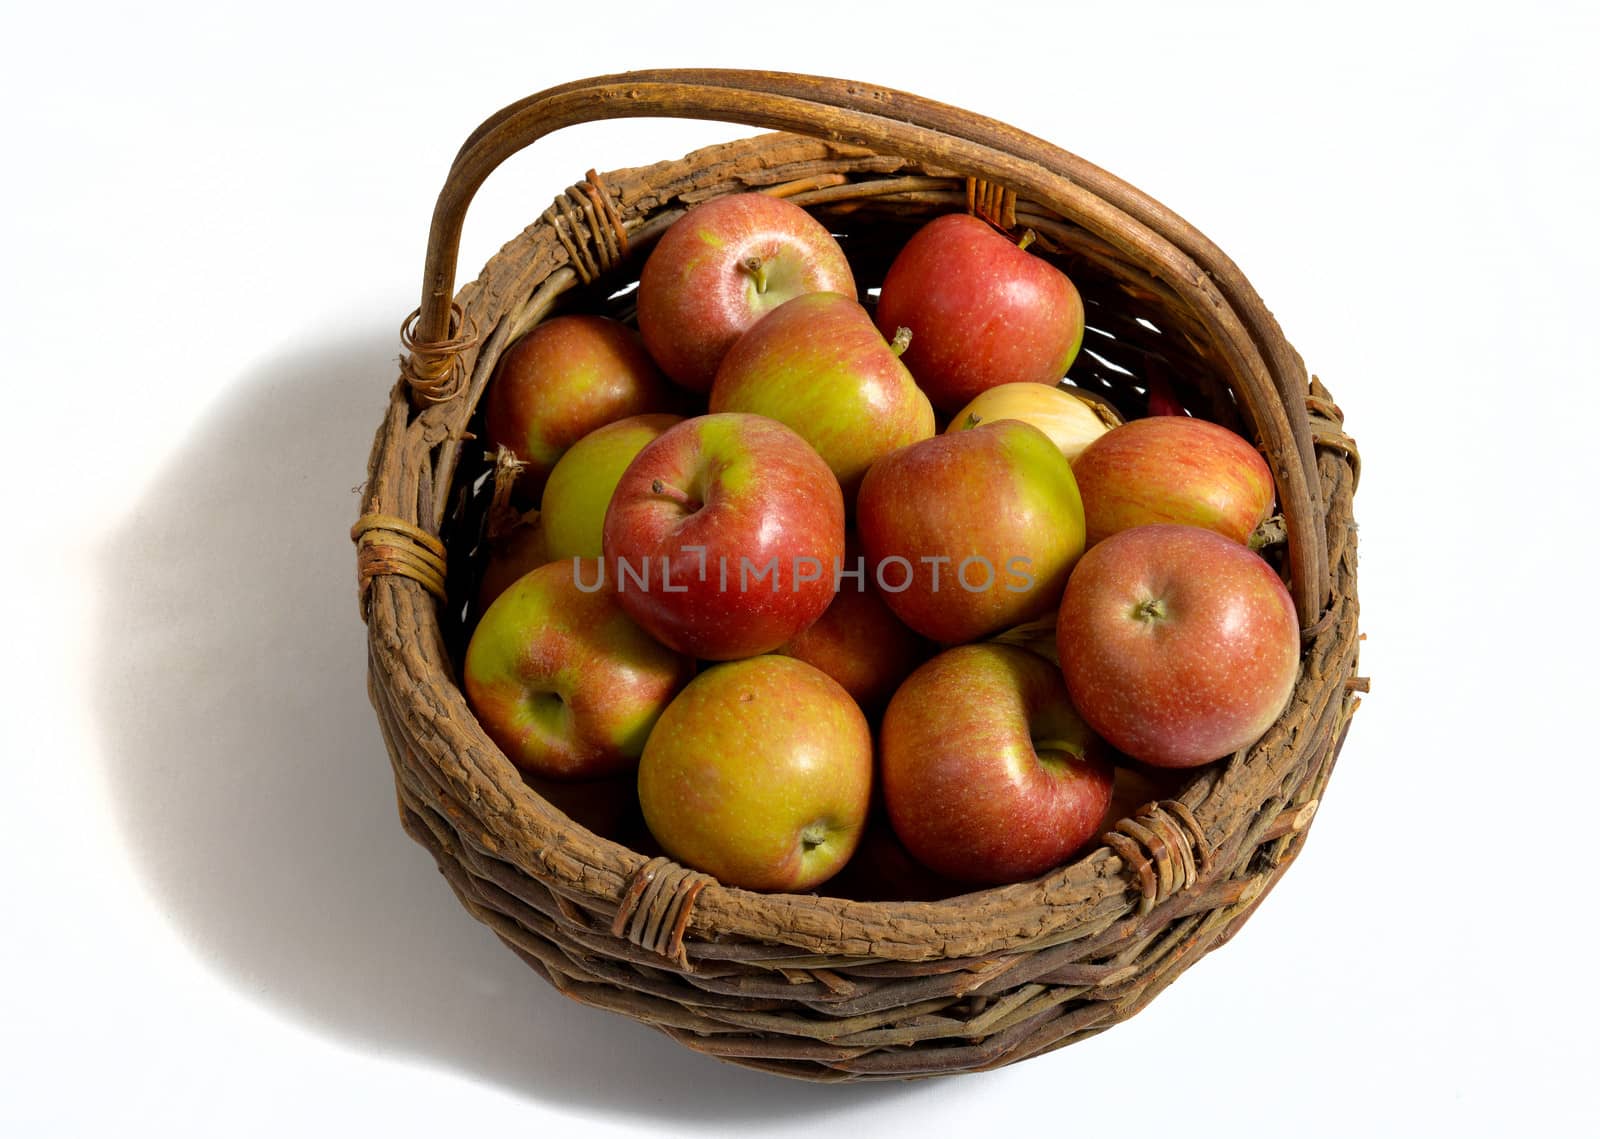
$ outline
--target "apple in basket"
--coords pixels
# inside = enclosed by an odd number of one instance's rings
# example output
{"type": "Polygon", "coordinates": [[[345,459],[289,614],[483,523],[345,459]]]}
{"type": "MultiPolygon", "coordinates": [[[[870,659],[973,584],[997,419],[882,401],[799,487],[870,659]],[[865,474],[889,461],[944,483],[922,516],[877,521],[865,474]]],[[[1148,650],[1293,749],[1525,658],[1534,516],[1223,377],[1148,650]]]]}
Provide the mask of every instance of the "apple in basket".
{"type": "Polygon", "coordinates": [[[1003,420],[964,431],[940,435],[894,452],[875,463],[862,481],[857,503],[857,524],[870,567],[890,609],[910,628],[939,643],[957,645],[1042,616],[1057,604],[1069,572],[1083,549],[1083,510],[1069,462],[1040,429],[1017,420],[1003,420]]]}
{"type": "Polygon", "coordinates": [[[500,359],[485,394],[485,431],[490,443],[507,446],[526,466],[519,483],[526,497],[534,497],[564,451],[597,427],[627,416],[668,410],[676,397],[632,328],[602,316],[575,313],[546,320],[511,346],[500,359]]]}
{"type": "Polygon", "coordinates": [[[1062,272],[974,216],[950,213],[933,220],[916,232],[892,262],[883,282],[875,316],[879,329],[890,338],[900,326],[910,329],[911,340],[903,359],[936,408],[949,415],[986,389],[1007,382],[1057,383],[1077,356],[1084,334],[1084,307],[1077,290],[1062,272]]]}
{"type": "Polygon", "coordinates": [[[1226,756],[1255,742],[1277,719],[1293,693],[1300,657],[1299,625],[1291,596],[1275,571],[1260,556],[1234,540],[1196,526],[1153,524],[1120,531],[1088,550],[1069,580],[1057,619],[1057,649],[1072,701],[1096,732],[1121,751],[1158,767],[1191,767],[1226,756]]]}
{"type": "Polygon", "coordinates": [[[641,449],[681,420],[680,416],[663,413],[627,417],[594,430],[574,444],[557,462],[548,479],[541,502],[541,518],[548,560],[601,557],[604,519],[611,498],[624,471],[641,449]]]}
{"type": "Polygon", "coordinates": [[[1270,512],[1274,497],[1273,475],[1261,454],[1239,435],[1211,421],[1164,414],[1130,421],[1109,431],[1086,447],[1072,465],[1085,506],[1088,544],[1094,544],[1116,532],[1149,523],[1182,523],[1212,530],[1243,543],[1270,512]]]}
{"type": "Polygon", "coordinates": [[[953,416],[946,430],[950,432],[970,429],[984,423],[1007,419],[1018,419],[1038,427],[1048,435],[1070,462],[1074,462],[1092,442],[1102,436],[1118,422],[1103,404],[1073,394],[1076,390],[1048,384],[1015,382],[1002,384],[982,392],[953,416]]]}
{"type": "Polygon", "coordinates": [[[623,609],[663,644],[705,660],[730,660],[775,650],[818,618],[833,599],[833,570],[844,551],[844,506],[839,484],[823,460],[799,435],[775,420],[742,412],[694,417],[671,428],[641,450],[622,475],[608,508],[603,528],[604,566],[623,609]]]}
{"type": "Polygon", "coordinates": [[[684,864],[714,875],[725,884],[760,890],[797,892],[811,889],[843,868],[856,848],[868,813],[873,767],[872,731],[856,703],[837,683],[806,663],[775,654],[712,666],[694,679],[665,710],[646,744],[638,775],[638,792],[647,827],[666,853],[684,864]]]}
{"type": "Polygon", "coordinates": [[[463,666],[463,685],[469,704],[487,733],[522,771],[557,779],[592,779],[633,768],[658,716],[693,674],[694,661],[654,641],[623,612],[610,590],[584,591],[576,581],[572,562],[548,563],[516,580],[485,610],[470,639],[463,666]]]}
{"type": "Polygon", "coordinates": [[[1040,656],[1010,645],[988,643],[952,648],[922,665],[897,691],[885,712],[880,735],[884,803],[896,833],[913,856],[941,875],[974,884],[993,885],[1029,879],[1065,862],[1098,833],[1111,801],[1114,773],[1106,748],[1075,711],[1057,668],[1040,656]]]}
{"type": "Polygon", "coordinates": [[[721,359],[741,335],[771,310],[802,293],[829,291],[856,296],[854,278],[844,253],[827,229],[799,206],[762,193],[742,193],[715,198],[693,207],[667,229],[644,263],[637,292],[637,321],[646,347],[664,371],[681,385],[696,391],[709,391],[721,359]]]}
{"type": "Polygon", "coordinates": [[[841,482],[847,503],[852,503],[862,477],[874,460],[900,447],[931,437],[936,429],[933,408],[899,358],[898,350],[880,335],[869,313],[852,297],[826,291],[795,297],[761,319],[734,344],[720,364],[710,395],[710,411],[740,411],[768,415],[791,427],[818,451],[841,482]]]}

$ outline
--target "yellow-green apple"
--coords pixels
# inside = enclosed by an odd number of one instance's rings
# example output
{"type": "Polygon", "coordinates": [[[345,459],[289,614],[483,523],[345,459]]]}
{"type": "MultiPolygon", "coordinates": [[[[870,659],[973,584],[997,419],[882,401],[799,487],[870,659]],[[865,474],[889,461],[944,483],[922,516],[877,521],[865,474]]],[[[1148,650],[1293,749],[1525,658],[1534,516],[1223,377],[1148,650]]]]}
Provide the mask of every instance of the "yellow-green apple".
{"type": "Polygon", "coordinates": [[[945,645],[975,640],[1043,615],[1057,604],[1072,566],[1084,548],[1083,510],[1069,462],[1040,428],[1017,420],[1002,420],[959,432],[940,435],[894,452],[875,463],[862,482],[857,503],[857,524],[870,568],[889,608],[911,629],[945,645]]]}
{"type": "Polygon", "coordinates": [[[657,718],[693,673],[694,661],[655,642],[625,614],[610,591],[579,589],[572,562],[549,563],[523,576],[504,591],[482,615],[470,640],[463,667],[463,686],[469,703],[484,729],[521,771],[557,779],[591,779],[632,769],[657,718]]]}
{"type": "Polygon", "coordinates": [[[837,593],[821,616],[777,651],[815,666],[837,681],[866,711],[880,710],[902,681],[929,655],[930,645],[896,617],[884,601],[868,569],[857,539],[847,534],[844,559],[837,577],[837,593]]]}
{"type": "Polygon", "coordinates": [[[1075,711],[1058,670],[1042,657],[1013,646],[992,643],[952,648],[922,665],[896,692],[884,714],[880,735],[884,802],[895,831],[912,855],[941,875],[973,884],[993,885],[1033,878],[1061,864],[1098,833],[1111,799],[1114,775],[1107,749],[1075,711]]]}
{"type": "Polygon", "coordinates": [[[1153,524],[1121,531],[1091,548],[1076,567],[1065,591],[1057,621],[1057,644],[1062,670],[1075,705],[1098,734],[1127,755],[1159,767],[1193,767],[1231,754],[1255,742],[1276,720],[1292,694],[1298,671],[1300,639],[1295,607],[1283,582],[1263,559],[1238,542],[1197,526],[1153,524]]]}
{"type": "Polygon", "coordinates": [[[538,511],[528,511],[509,530],[490,539],[488,555],[478,593],[478,611],[483,612],[507,588],[523,575],[551,561],[541,516],[538,511]]]}
{"type": "Polygon", "coordinates": [[[884,279],[876,311],[877,326],[889,337],[900,327],[910,328],[911,340],[903,360],[939,411],[952,413],[982,391],[1006,382],[1057,383],[1077,356],[1084,334],[1084,307],[1075,286],[1062,272],[974,216],[950,213],[933,220],[916,232],[893,261],[884,279]]]}
{"type": "Polygon", "coordinates": [[[1107,432],[1113,425],[1099,405],[1077,397],[1067,388],[1037,383],[1015,382],[1002,384],[980,393],[951,419],[946,432],[966,430],[984,423],[1007,419],[1015,419],[1030,423],[1044,431],[1069,461],[1075,460],[1089,444],[1107,432]]]}
{"type": "Polygon", "coordinates": [[[797,892],[811,889],[837,872],[855,851],[868,810],[873,766],[871,731],[861,710],[840,686],[812,666],[785,656],[768,655],[709,667],[685,687],[660,718],[645,747],[638,774],[638,795],[650,831],[668,855],[727,884],[756,890],[797,892]]]}
{"type": "Polygon", "coordinates": [[[1088,544],[1094,544],[1119,531],[1151,523],[1177,523],[1204,527],[1242,543],[1268,515],[1274,498],[1274,482],[1266,461],[1245,439],[1216,423],[1182,416],[1164,415],[1132,420],[1106,433],[1086,448],[1073,465],[1085,508],[1088,544]]]}
{"type": "Polygon", "coordinates": [[[596,558],[602,556],[603,523],[607,507],[624,470],[643,447],[682,420],[680,416],[664,413],[631,416],[599,427],[572,445],[557,461],[544,488],[541,516],[549,560],[567,560],[575,557],[596,558]]]}
{"type": "Polygon", "coordinates": [[[526,465],[518,484],[527,496],[535,495],[564,451],[596,428],[628,416],[668,410],[675,396],[633,330],[619,322],[597,315],[575,314],[547,319],[511,346],[499,360],[485,396],[485,432],[492,443],[505,445],[526,465]]]}
{"type": "Polygon", "coordinates": [[[819,618],[834,596],[833,570],[844,550],[844,506],[839,484],[826,464],[800,436],[774,419],[743,413],[721,413],[686,419],[645,446],[625,470],[610,501],[603,528],[604,565],[624,609],[662,643],[705,660],[730,660],[772,651],[819,618]]]}
{"type": "Polygon", "coordinates": [[[768,313],[739,338],[721,361],[710,395],[711,412],[738,411],[765,415],[787,424],[811,444],[838,477],[848,502],[853,502],[860,480],[874,460],[891,451],[932,436],[936,430],[932,406],[900,360],[898,350],[882,338],[867,311],[851,297],[830,291],[798,296],[768,313]]]}
{"type": "Polygon", "coordinates": [[[670,377],[691,390],[708,391],[724,354],[758,319],[794,297],[808,292],[829,291],[856,296],[855,281],[844,253],[827,229],[801,208],[786,200],[754,192],[718,197],[693,207],[666,230],[644,264],[637,293],[637,322],[650,353],[670,377]]]}

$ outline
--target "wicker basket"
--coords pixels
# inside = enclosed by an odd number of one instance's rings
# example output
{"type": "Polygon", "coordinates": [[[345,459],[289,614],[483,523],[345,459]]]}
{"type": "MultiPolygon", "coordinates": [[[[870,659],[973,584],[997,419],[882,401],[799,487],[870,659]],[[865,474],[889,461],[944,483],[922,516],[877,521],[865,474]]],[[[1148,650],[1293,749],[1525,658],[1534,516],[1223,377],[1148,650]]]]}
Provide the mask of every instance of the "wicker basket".
{"type": "Polygon", "coordinates": [[[993,1068],[1079,1040],[1132,1015],[1244,921],[1300,850],[1359,698],[1355,531],[1351,503],[1360,462],[1337,409],[1231,260],[1166,208],[1083,160],[1002,124],[898,92],[811,76],[672,70],[603,77],[554,88],[501,111],[470,136],[450,171],[432,222],[421,305],[402,330],[408,352],[373,449],[357,538],[362,612],[369,629],[370,692],[393,764],[404,829],[431,852],[464,906],[563,994],[649,1023],[691,1048],[748,1066],[812,1080],[899,1078],[993,1068]],[[489,480],[474,434],[476,405],[502,349],[554,309],[595,306],[626,315],[626,293],[653,238],[695,201],[756,188],[806,206],[842,237],[863,286],[876,283],[898,243],[928,216],[973,210],[1004,226],[1035,230],[1038,250],[1064,267],[1085,296],[1091,331],[1072,378],[1139,414],[1147,385],[1163,385],[1193,412],[1228,424],[1257,440],[1274,471],[1288,538],[1279,552],[1306,633],[1302,672],[1289,709],[1256,746],[1190,775],[1174,793],[1118,822],[1099,847],[1036,881],[925,903],[750,893],[595,835],[534,791],[480,729],[456,685],[489,480]],[[483,179],[508,156],[561,126],[617,116],[680,116],[737,122],[782,132],[701,150],[677,161],[586,177],[499,252],[475,283],[453,290],[463,212],[483,179]]]}

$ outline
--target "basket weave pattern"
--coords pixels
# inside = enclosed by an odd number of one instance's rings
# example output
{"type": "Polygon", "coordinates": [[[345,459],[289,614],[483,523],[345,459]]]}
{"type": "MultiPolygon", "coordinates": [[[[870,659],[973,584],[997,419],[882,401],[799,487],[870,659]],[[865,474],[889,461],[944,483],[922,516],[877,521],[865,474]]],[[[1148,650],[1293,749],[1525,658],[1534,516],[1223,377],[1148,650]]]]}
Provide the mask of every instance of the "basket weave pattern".
{"type": "Polygon", "coordinates": [[[463,147],[436,213],[421,309],[406,325],[408,356],[372,450],[360,529],[361,608],[369,629],[369,691],[391,756],[404,829],[430,851],[463,905],[562,993],[645,1021],[692,1048],[750,1066],[814,1080],[908,1077],[997,1067],[1097,1033],[1137,1012],[1198,957],[1229,939],[1299,852],[1359,699],[1355,528],[1351,504],[1360,462],[1329,393],[1312,378],[1232,262],[1166,209],[1083,161],[998,124],[902,94],[800,76],[670,72],[613,77],[555,88],[492,117],[463,147]],[[1028,227],[1082,289],[1094,328],[1073,378],[1127,401],[1159,372],[1192,410],[1259,439],[1279,484],[1291,588],[1307,633],[1302,673],[1288,710],[1257,745],[1194,774],[1174,796],[1117,823],[1102,845],[1039,880],[934,902],[867,902],[743,891],[591,834],[536,795],[478,726],[457,687],[452,659],[453,611],[441,605],[440,567],[456,575],[459,559],[439,544],[477,458],[468,425],[499,354],[576,289],[617,290],[633,280],[652,239],[694,202],[751,188],[783,195],[813,211],[854,249],[871,250],[874,234],[952,210],[980,211],[1002,226],[1028,227]],[[459,219],[479,181],[507,154],[560,125],[622,114],[679,114],[735,120],[785,130],[653,165],[584,178],[498,253],[475,282],[452,292],[459,219]]]}

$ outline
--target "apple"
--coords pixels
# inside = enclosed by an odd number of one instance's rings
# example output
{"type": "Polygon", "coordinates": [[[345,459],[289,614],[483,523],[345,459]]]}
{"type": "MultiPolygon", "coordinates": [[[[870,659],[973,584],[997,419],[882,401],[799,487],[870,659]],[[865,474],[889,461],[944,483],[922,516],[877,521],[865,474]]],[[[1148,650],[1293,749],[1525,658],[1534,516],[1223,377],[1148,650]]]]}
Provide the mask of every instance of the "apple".
{"type": "Polygon", "coordinates": [[[775,420],[741,412],[694,417],[672,427],[640,451],[620,478],[606,515],[603,531],[604,565],[624,610],[667,646],[706,660],[729,660],[765,653],[779,647],[818,618],[834,597],[833,569],[844,551],[844,504],[838,482],[820,456],[796,433],[775,420]]]}
{"type": "Polygon", "coordinates": [[[635,332],[619,322],[597,315],[564,315],[545,320],[511,346],[499,360],[485,395],[485,432],[490,442],[506,446],[526,465],[518,484],[527,496],[535,495],[564,451],[593,430],[615,420],[639,414],[667,410],[675,397],[635,332]]]}
{"type": "Polygon", "coordinates": [[[1192,767],[1229,755],[1255,742],[1276,721],[1292,694],[1299,666],[1300,634],[1295,608],[1285,584],[1263,559],[1236,541],[1197,526],[1153,524],[1122,531],[1092,547],[1083,557],[1067,585],[1057,620],[1057,647],[1065,680],[1076,706],[1095,731],[1128,755],[1158,767],[1192,767]]]}
{"type": "Polygon", "coordinates": [[[645,262],[637,292],[637,322],[649,352],[671,378],[693,391],[708,391],[723,357],[741,335],[767,313],[800,294],[827,291],[856,296],[855,281],[845,255],[828,230],[803,209],[784,199],[753,192],[721,196],[693,207],[667,229],[645,262]]]}
{"type": "Polygon", "coordinates": [[[937,874],[911,856],[894,832],[886,814],[881,811],[871,811],[858,847],[846,866],[827,883],[827,893],[832,896],[861,901],[937,901],[967,892],[968,887],[937,874]]]}
{"type": "Polygon", "coordinates": [[[602,557],[602,533],[606,509],[624,470],[643,447],[683,419],[679,416],[665,413],[632,416],[599,427],[572,445],[555,464],[544,489],[541,515],[549,560],[602,557]]]}
{"type": "Polygon", "coordinates": [[[933,407],[900,360],[898,352],[878,332],[869,313],[852,298],[828,291],[797,296],[767,314],[738,339],[721,362],[710,395],[711,412],[740,411],[766,415],[790,426],[818,451],[840,482],[849,503],[868,467],[880,456],[935,434],[933,407]]]}
{"type": "Polygon", "coordinates": [[[1106,433],[1116,423],[1102,410],[1103,406],[1072,394],[1073,389],[1037,383],[1015,382],[1002,384],[985,390],[957,412],[947,427],[947,432],[966,430],[984,423],[1007,419],[1015,419],[1030,423],[1044,431],[1069,461],[1075,460],[1090,443],[1106,433]]]}
{"type": "Polygon", "coordinates": [[[902,326],[911,330],[911,341],[903,360],[938,410],[950,414],[987,389],[1008,382],[1057,383],[1077,356],[1084,334],[1084,307],[1077,290],[1062,272],[974,216],[948,213],[919,228],[893,261],[882,284],[875,319],[886,337],[902,326]]]}
{"type": "Polygon", "coordinates": [[[1088,544],[1092,545],[1121,530],[1151,523],[1179,523],[1203,527],[1243,543],[1270,512],[1274,497],[1273,477],[1263,457],[1242,437],[1220,425],[1202,419],[1165,415],[1133,420],[1115,428],[1090,444],[1072,465],[1085,507],[1088,544]]]}
{"type": "Polygon", "coordinates": [[[1013,646],[989,643],[950,649],[919,667],[896,692],[884,714],[880,735],[884,803],[896,833],[914,857],[945,877],[980,885],[995,885],[1031,879],[1061,864],[1098,834],[1111,800],[1114,774],[1107,750],[1074,710],[1058,670],[1042,657],[1013,646]]]}
{"type": "Polygon", "coordinates": [[[776,651],[815,666],[839,683],[866,711],[880,710],[902,681],[929,655],[929,645],[895,616],[880,594],[857,541],[848,536],[836,594],[820,617],[776,651]]]}
{"type": "Polygon", "coordinates": [[[469,642],[463,666],[463,687],[469,703],[487,734],[522,772],[557,779],[595,779],[634,767],[657,718],[693,673],[694,661],[655,642],[624,613],[611,592],[579,589],[572,563],[549,563],[517,579],[482,614],[469,642]]]}
{"type": "Polygon", "coordinates": [[[509,530],[490,539],[488,555],[478,593],[478,610],[485,611],[502,592],[523,575],[551,561],[541,514],[537,511],[527,511],[509,530]]]}
{"type": "Polygon", "coordinates": [[[1002,420],[951,434],[940,435],[892,453],[875,463],[862,482],[857,503],[857,524],[869,565],[891,611],[911,629],[947,646],[977,639],[1042,616],[1058,603],[1070,569],[1084,548],[1083,510],[1069,462],[1040,428],[1015,420],[1002,420]]]}
{"type": "Polygon", "coordinates": [[[855,851],[868,810],[873,770],[872,738],[866,719],[848,693],[819,670],[789,657],[770,655],[712,666],[695,678],[664,711],[645,747],[638,771],[638,795],[649,830],[667,854],[682,863],[713,875],[725,884],[763,891],[808,891],[837,872],[855,851]]]}

